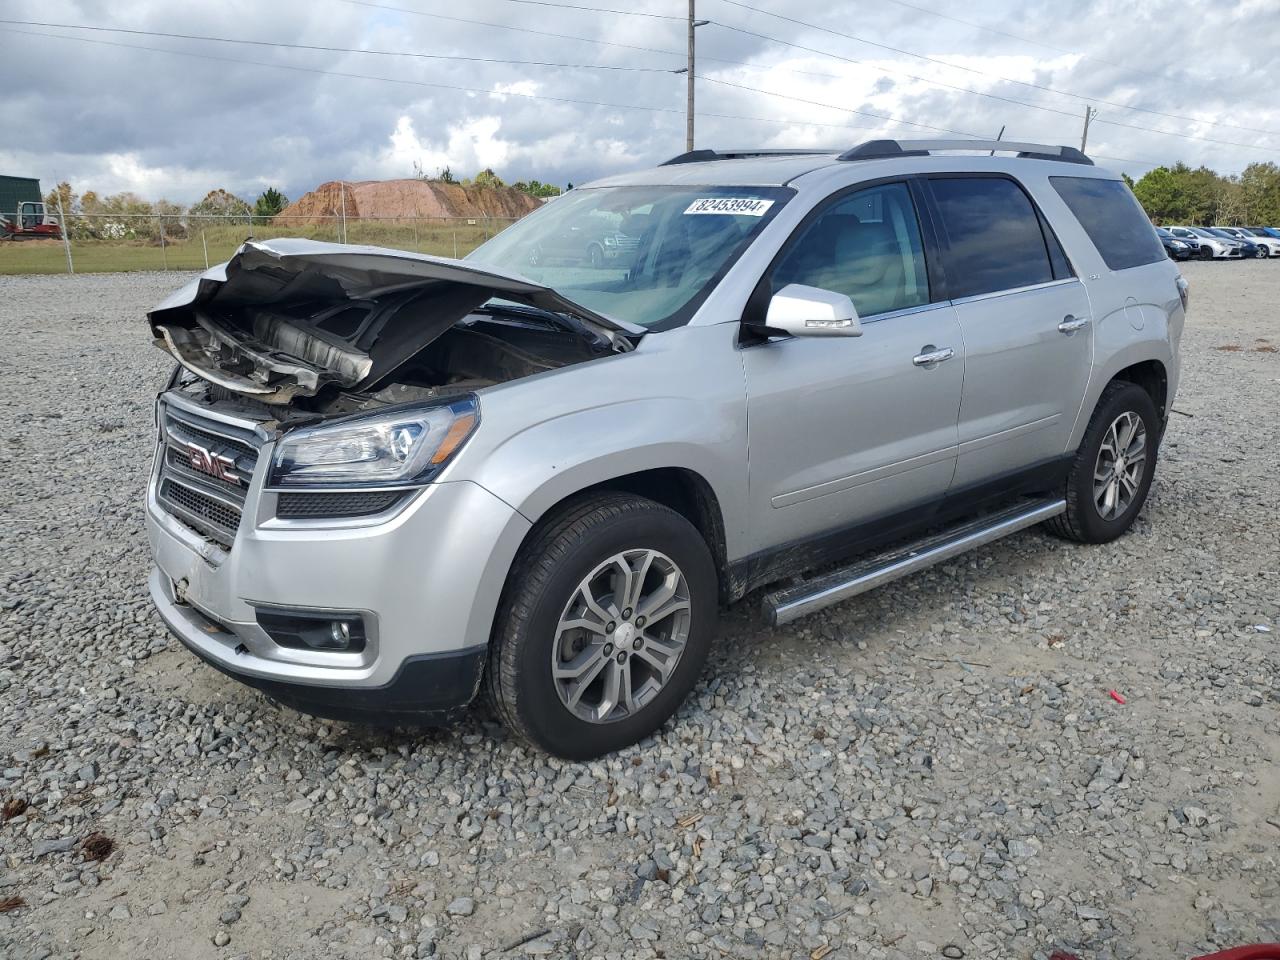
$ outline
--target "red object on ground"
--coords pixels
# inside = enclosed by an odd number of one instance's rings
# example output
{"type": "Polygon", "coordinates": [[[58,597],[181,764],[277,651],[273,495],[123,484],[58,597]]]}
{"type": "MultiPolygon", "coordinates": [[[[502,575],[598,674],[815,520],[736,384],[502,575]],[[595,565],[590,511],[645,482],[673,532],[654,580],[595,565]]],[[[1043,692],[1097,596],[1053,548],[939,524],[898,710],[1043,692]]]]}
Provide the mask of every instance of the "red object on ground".
{"type": "MultiPolygon", "coordinates": [[[[1191,960],[1280,960],[1280,943],[1271,943],[1239,947],[1197,957],[1191,960]]],[[[1059,951],[1054,951],[1049,960],[1080,960],[1074,955],[1059,951]]]]}
{"type": "Polygon", "coordinates": [[[1109,695],[1113,700],[1122,705],[1126,703],[1126,699],[1114,689],[1109,691],[1109,695]]]}

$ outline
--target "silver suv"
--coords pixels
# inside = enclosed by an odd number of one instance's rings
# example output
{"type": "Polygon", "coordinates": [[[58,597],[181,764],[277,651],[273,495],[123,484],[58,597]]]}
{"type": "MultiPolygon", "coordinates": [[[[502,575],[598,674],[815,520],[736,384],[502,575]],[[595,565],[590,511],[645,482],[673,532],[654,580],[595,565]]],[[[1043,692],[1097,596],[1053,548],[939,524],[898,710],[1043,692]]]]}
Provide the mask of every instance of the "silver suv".
{"type": "Polygon", "coordinates": [[[1035,523],[1073,540],[1102,544],[1124,533],[1144,504],[1177,383],[1187,287],[1124,183],[1069,147],[971,141],[874,142],[843,152],[693,152],[643,172],[606,179],[556,199],[461,260],[297,240],[252,242],[149,313],[152,335],[179,363],[156,405],[159,440],[147,501],[154,604],[177,638],[209,664],[307,713],[388,723],[449,720],[481,692],[515,733],[564,758],[594,757],[644,738],[671,717],[702,671],[721,607],[759,589],[772,622],[785,622],[1035,523]],[[546,241],[586,227],[627,241],[616,258],[545,257],[546,241]]]}

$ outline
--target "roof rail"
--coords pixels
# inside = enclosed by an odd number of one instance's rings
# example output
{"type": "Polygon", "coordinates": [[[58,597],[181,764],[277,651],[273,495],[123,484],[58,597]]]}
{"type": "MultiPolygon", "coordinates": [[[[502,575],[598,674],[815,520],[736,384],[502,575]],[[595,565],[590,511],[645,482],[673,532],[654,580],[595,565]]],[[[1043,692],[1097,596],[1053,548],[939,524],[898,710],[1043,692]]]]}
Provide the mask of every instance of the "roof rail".
{"type": "Polygon", "coordinates": [[[847,161],[912,156],[925,156],[935,152],[950,151],[968,151],[1015,152],[1020,158],[1050,160],[1088,165],[1093,165],[1093,161],[1074,147],[999,140],[923,140],[901,141],[885,139],[865,142],[839,155],[838,160],[847,161]]]}
{"type": "Polygon", "coordinates": [[[839,153],[839,149],[751,149],[729,150],[696,149],[678,155],[659,165],[673,165],[687,163],[735,159],[814,155],[830,155],[839,153]]]}

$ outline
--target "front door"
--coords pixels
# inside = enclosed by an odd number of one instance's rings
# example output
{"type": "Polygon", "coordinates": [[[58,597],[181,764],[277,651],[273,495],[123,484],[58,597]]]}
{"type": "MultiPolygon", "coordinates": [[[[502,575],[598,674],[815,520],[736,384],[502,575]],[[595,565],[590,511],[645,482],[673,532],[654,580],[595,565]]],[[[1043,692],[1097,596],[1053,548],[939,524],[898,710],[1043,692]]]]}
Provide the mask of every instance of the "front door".
{"type": "Polygon", "coordinates": [[[804,556],[804,544],[828,536],[839,542],[840,533],[915,506],[922,520],[951,483],[956,457],[958,412],[965,364],[961,332],[952,306],[932,300],[919,221],[908,185],[891,182],[835,197],[800,226],[767,281],[772,293],[793,282],[848,294],[861,316],[863,335],[856,338],[799,337],[754,344],[742,348],[748,398],[750,535],[754,553],[792,545],[804,556]]]}
{"type": "Polygon", "coordinates": [[[1093,347],[1093,327],[1089,297],[1082,282],[1072,274],[1056,238],[1019,184],[1005,177],[947,176],[928,180],[936,205],[948,284],[965,343],[965,381],[959,420],[959,452],[954,487],[956,493],[1048,464],[1065,453],[1090,373],[1093,347]]]}

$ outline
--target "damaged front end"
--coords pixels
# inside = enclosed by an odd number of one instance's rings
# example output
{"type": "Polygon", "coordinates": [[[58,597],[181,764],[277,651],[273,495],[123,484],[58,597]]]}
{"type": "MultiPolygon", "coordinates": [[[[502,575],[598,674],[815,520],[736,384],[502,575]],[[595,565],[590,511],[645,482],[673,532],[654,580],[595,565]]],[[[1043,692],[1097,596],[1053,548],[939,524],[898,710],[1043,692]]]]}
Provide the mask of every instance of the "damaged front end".
{"type": "Polygon", "coordinates": [[[357,247],[294,239],[246,243],[227,264],[211,270],[173,295],[148,315],[155,342],[191,374],[182,381],[208,384],[210,400],[218,397],[264,405],[279,420],[350,413],[392,404],[446,397],[631,348],[644,330],[602,316],[520,276],[480,268],[466,262],[370,247],[357,247]]]}

